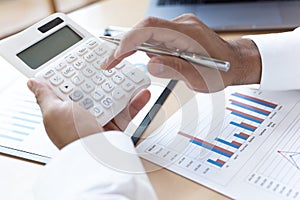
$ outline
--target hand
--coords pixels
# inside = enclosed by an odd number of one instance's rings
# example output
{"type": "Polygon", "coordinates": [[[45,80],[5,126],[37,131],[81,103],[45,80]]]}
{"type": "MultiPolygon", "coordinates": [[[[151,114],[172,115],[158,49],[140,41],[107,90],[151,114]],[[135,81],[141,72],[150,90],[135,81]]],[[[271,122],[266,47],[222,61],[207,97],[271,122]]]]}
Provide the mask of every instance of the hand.
{"type": "Polygon", "coordinates": [[[101,132],[105,130],[124,130],[133,117],[141,110],[148,101],[150,97],[150,92],[147,90],[142,90],[138,95],[133,98],[127,108],[125,109],[113,120],[103,127],[96,120],[91,113],[84,109],[76,103],[69,101],[63,101],[57,97],[50,87],[44,82],[38,79],[32,79],[28,81],[28,87],[35,95],[42,112],[45,128],[49,137],[56,146],[60,149],[72,142],[82,137],[101,132]]]}
{"type": "Polygon", "coordinates": [[[104,68],[112,68],[121,60],[134,52],[136,46],[146,42],[152,44],[173,50],[177,50],[196,53],[218,59],[229,61],[231,65],[231,69],[227,72],[221,72],[203,67],[196,66],[182,59],[168,56],[148,55],[152,58],[148,64],[148,69],[151,74],[158,77],[175,79],[185,81],[188,86],[197,91],[202,92],[212,92],[220,90],[229,85],[238,84],[246,84],[259,83],[261,71],[261,64],[259,52],[254,43],[250,40],[240,38],[233,40],[225,41],[218,35],[204,24],[195,16],[191,14],[186,14],[170,21],[151,17],[144,20],[137,24],[132,30],[125,34],[121,42],[114,55],[114,60],[109,60],[104,68]]]}

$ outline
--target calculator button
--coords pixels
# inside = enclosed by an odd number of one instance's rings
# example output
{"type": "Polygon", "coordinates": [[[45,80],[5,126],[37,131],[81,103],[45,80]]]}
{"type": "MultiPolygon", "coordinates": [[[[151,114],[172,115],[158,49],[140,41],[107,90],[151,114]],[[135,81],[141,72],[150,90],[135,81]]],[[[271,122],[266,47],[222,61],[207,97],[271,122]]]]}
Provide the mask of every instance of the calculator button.
{"type": "Polygon", "coordinates": [[[113,103],[113,100],[109,97],[104,98],[101,102],[101,104],[104,106],[102,107],[108,108],[112,107],[113,103]]]}
{"type": "Polygon", "coordinates": [[[85,47],[81,47],[83,48],[80,48],[77,52],[79,56],[81,56],[87,53],[88,51],[89,50],[85,47]]]}
{"type": "Polygon", "coordinates": [[[117,69],[123,69],[121,68],[125,67],[126,64],[124,63],[120,63],[114,67],[117,69]]]}
{"type": "Polygon", "coordinates": [[[61,82],[62,84],[64,80],[62,76],[58,75],[54,75],[54,76],[50,78],[50,83],[55,86],[57,86],[61,84],[61,82]]]}
{"type": "Polygon", "coordinates": [[[62,70],[62,75],[68,78],[73,77],[71,76],[75,75],[76,71],[75,70],[72,66],[68,66],[68,67],[62,70]]]}
{"type": "Polygon", "coordinates": [[[111,92],[114,88],[114,84],[112,82],[108,81],[106,82],[101,85],[102,89],[106,92],[111,92]]]}
{"type": "Polygon", "coordinates": [[[94,75],[96,73],[95,70],[89,67],[87,67],[83,69],[82,72],[86,77],[90,77],[94,75]]]}
{"type": "Polygon", "coordinates": [[[112,97],[117,100],[118,100],[122,99],[125,95],[124,91],[118,88],[116,89],[112,92],[112,97]]]}
{"type": "Polygon", "coordinates": [[[80,100],[84,97],[83,93],[79,90],[75,90],[74,92],[69,95],[69,97],[72,101],[76,102],[80,100]]]}
{"type": "Polygon", "coordinates": [[[84,54],[84,59],[88,62],[90,63],[96,60],[97,57],[95,53],[89,52],[91,53],[89,53],[85,55],[84,54]]]}
{"type": "Polygon", "coordinates": [[[115,74],[112,78],[113,82],[117,84],[119,84],[123,82],[124,80],[124,76],[120,74],[115,74]]]}
{"type": "Polygon", "coordinates": [[[89,93],[93,90],[95,89],[94,84],[92,82],[88,81],[84,82],[81,86],[82,90],[87,93],[89,93]]]}
{"type": "Polygon", "coordinates": [[[62,84],[62,86],[61,84],[59,88],[62,93],[66,94],[70,93],[73,89],[72,85],[70,83],[66,82],[62,84]]]}
{"type": "Polygon", "coordinates": [[[116,70],[115,72],[115,69],[110,69],[108,70],[103,70],[103,74],[108,77],[110,77],[115,74],[116,70]]]}
{"type": "Polygon", "coordinates": [[[100,70],[98,69],[102,70],[101,67],[101,66],[104,61],[103,59],[98,59],[92,63],[92,65],[94,68],[100,70]]]}
{"type": "Polygon", "coordinates": [[[54,75],[55,73],[56,72],[52,69],[50,69],[46,71],[43,75],[43,77],[47,79],[54,75]]]}
{"type": "Polygon", "coordinates": [[[75,85],[79,85],[83,83],[84,82],[84,78],[81,74],[77,74],[79,75],[74,75],[76,76],[72,77],[71,81],[72,79],[72,81],[75,85]]]}
{"type": "Polygon", "coordinates": [[[59,71],[66,67],[67,65],[67,63],[65,62],[61,62],[54,68],[59,71]]]}
{"type": "Polygon", "coordinates": [[[96,75],[92,77],[92,81],[97,85],[99,85],[105,80],[103,76],[103,75],[100,74],[96,74],[96,75]]]}
{"type": "Polygon", "coordinates": [[[93,40],[89,41],[87,44],[88,48],[92,49],[96,47],[98,45],[97,41],[93,40]]]}
{"type": "Polygon", "coordinates": [[[99,89],[97,89],[93,92],[92,93],[91,95],[92,97],[95,101],[100,101],[104,96],[103,91],[99,89]]]}
{"type": "Polygon", "coordinates": [[[91,112],[95,117],[99,117],[102,113],[103,115],[103,111],[104,112],[102,107],[100,106],[96,106],[91,109],[91,112]]]}
{"type": "Polygon", "coordinates": [[[68,55],[66,58],[65,56],[65,60],[69,63],[75,62],[74,61],[78,58],[73,54],[68,55]]]}
{"type": "Polygon", "coordinates": [[[109,50],[109,48],[105,45],[101,45],[101,46],[96,48],[94,51],[98,56],[102,56],[108,52],[109,50]]]}
{"type": "Polygon", "coordinates": [[[84,100],[79,103],[82,107],[88,110],[89,109],[94,106],[94,101],[93,103],[92,99],[89,98],[85,98],[84,100]]]}
{"type": "Polygon", "coordinates": [[[123,68],[125,69],[122,69],[122,73],[126,76],[131,80],[136,83],[139,83],[143,81],[145,79],[142,77],[146,76],[139,70],[137,70],[130,68],[132,69],[128,68],[130,69],[123,68]]]}
{"type": "Polygon", "coordinates": [[[82,60],[81,59],[77,60],[77,61],[73,63],[73,67],[78,70],[83,69],[81,68],[85,67],[86,63],[82,60]]]}
{"type": "Polygon", "coordinates": [[[122,88],[126,91],[128,92],[135,88],[132,82],[126,80],[122,85],[122,88]]]}

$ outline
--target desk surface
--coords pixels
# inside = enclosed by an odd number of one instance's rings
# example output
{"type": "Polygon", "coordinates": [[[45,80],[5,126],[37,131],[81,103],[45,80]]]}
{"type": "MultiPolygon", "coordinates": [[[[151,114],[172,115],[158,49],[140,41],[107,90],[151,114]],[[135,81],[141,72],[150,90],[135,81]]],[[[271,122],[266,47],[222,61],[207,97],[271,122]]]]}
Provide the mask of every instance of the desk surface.
{"type": "MultiPolygon", "coordinates": [[[[98,3],[91,5],[87,7],[71,13],[70,16],[80,24],[93,32],[97,34],[109,25],[131,27],[144,17],[149,0],[122,0],[122,4],[119,0],[103,0],[98,3]]],[[[32,195],[31,187],[35,179],[43,169],[42,166],[4,156],[0,156],[0,165],[4,170],[0,171],[1,182],[0,180],[1,199],[20,199],[25,196],[31,199],[32,195]]],[[[169,171],[165,169],[161,169],[154,172],[148,173],[150,179],[160,199],[187,199],[199,199],[199,197],[204,200],[207,199],[223,200],[227,198],[220,194],[169,171]]],[[[175,95],[179,95],[184,101],[188,100],[193,94],[186,88],[184,84],[180,84],[175,87],[174,94],[169,97],[167,105],[172,105],[168,111],[170,114],[176,110],[176,102],[175,95]]],[[[221,33],[226,38],[241,37],[239,36],[250,33],[221,33]]],[[[154,122],[154,125],[152,124],[147,131],[151,131],[156,126],[154,122]]]]}

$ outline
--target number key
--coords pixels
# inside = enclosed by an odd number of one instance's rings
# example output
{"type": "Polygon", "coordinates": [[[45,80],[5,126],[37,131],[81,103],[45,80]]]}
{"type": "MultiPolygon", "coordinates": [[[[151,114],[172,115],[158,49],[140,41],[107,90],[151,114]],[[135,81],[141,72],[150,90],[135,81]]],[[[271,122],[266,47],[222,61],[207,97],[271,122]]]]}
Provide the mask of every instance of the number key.
{"type": "Polygon", "coordinates": [[[97,85],[99,85],[104,81],[104,77],[100,74],[96,74],[96,75],[92,77],[92,81],[97,85]]]}
{"type": "Polygon", "coordinates": [[[94,75],[95,74],[95,70],[89,67],[84,68],[82,71],[83,73],[86,77],[90,77],[94,75]]]}
{"type": "Polygon", "coordinates": [[[84,82],[81,86],[82,90],[87,93],[90,93],[93,89],[94,91],[95,86],[94,88],[94,84],[89,81],[84,82]]]}
{"type": "Polygon", "coordinates": [[[113,104],[113,100],[109,97],[104,98],[101,102],[101,104],[106,108],[110,108],[113,104]]]}
{"type": "Polygon", "coordinates": [[[84,82],[84,78],[81,74],[77,74],[79,75],[74,75],[76,76],[72,77],[72,81],[75,85],[79,85],[83,83],[84,82]]]}
{"type": "Polygon", "coordinates": [[[92,108],[94,109],[91,110],[91,112],[95,117],[99,117],[103,112],[103,108],[100,106],[96,106],[92,108]]]}
{"type": "Polygon", "coordinates": [[[101,86],[104,91],[107,92],[111,92],[114,88],[114,84],[113,83],[108,81],[109,82],[104,82],[106,83],[102,84],[102,86],[101,86]]]}
{"type": "Polygon", "coordinates": [[[81,106],[87,110],[94,106],[94,101],[93,103],[92,99],[88,98],[86,98],[78,104],[82,105],[81,106]]]}
{"type": "Polygon", "coordinates": [[[75,90],[74,92],[69,95],[69,98],[75,102],[79,101],[80,100],[84,97],[83,93],[79,90],[75,90]]]}
{"type": "Polygon", "coordinates": [[[113,82],[117,84],[119,84],[123,82],[124,80],[124,76],[120,74],[115,74],[112,78],[113,82]]]}

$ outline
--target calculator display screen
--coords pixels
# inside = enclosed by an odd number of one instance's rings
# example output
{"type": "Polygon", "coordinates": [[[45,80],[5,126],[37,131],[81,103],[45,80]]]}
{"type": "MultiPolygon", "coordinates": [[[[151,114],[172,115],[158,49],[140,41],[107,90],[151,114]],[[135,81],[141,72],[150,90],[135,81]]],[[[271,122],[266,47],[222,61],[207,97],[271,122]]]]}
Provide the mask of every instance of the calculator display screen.
{"type": "Polygon", "coordinates": [[[40,41],[34,44],[16,55],[31,68],[36,69],[43,64],[48,61],[62,52],[75,44],[81,40],[82,40],[82,37],[80,36],[68,26],[65,26],[59,30],[54,33],[53,33],[40,41]]]}

